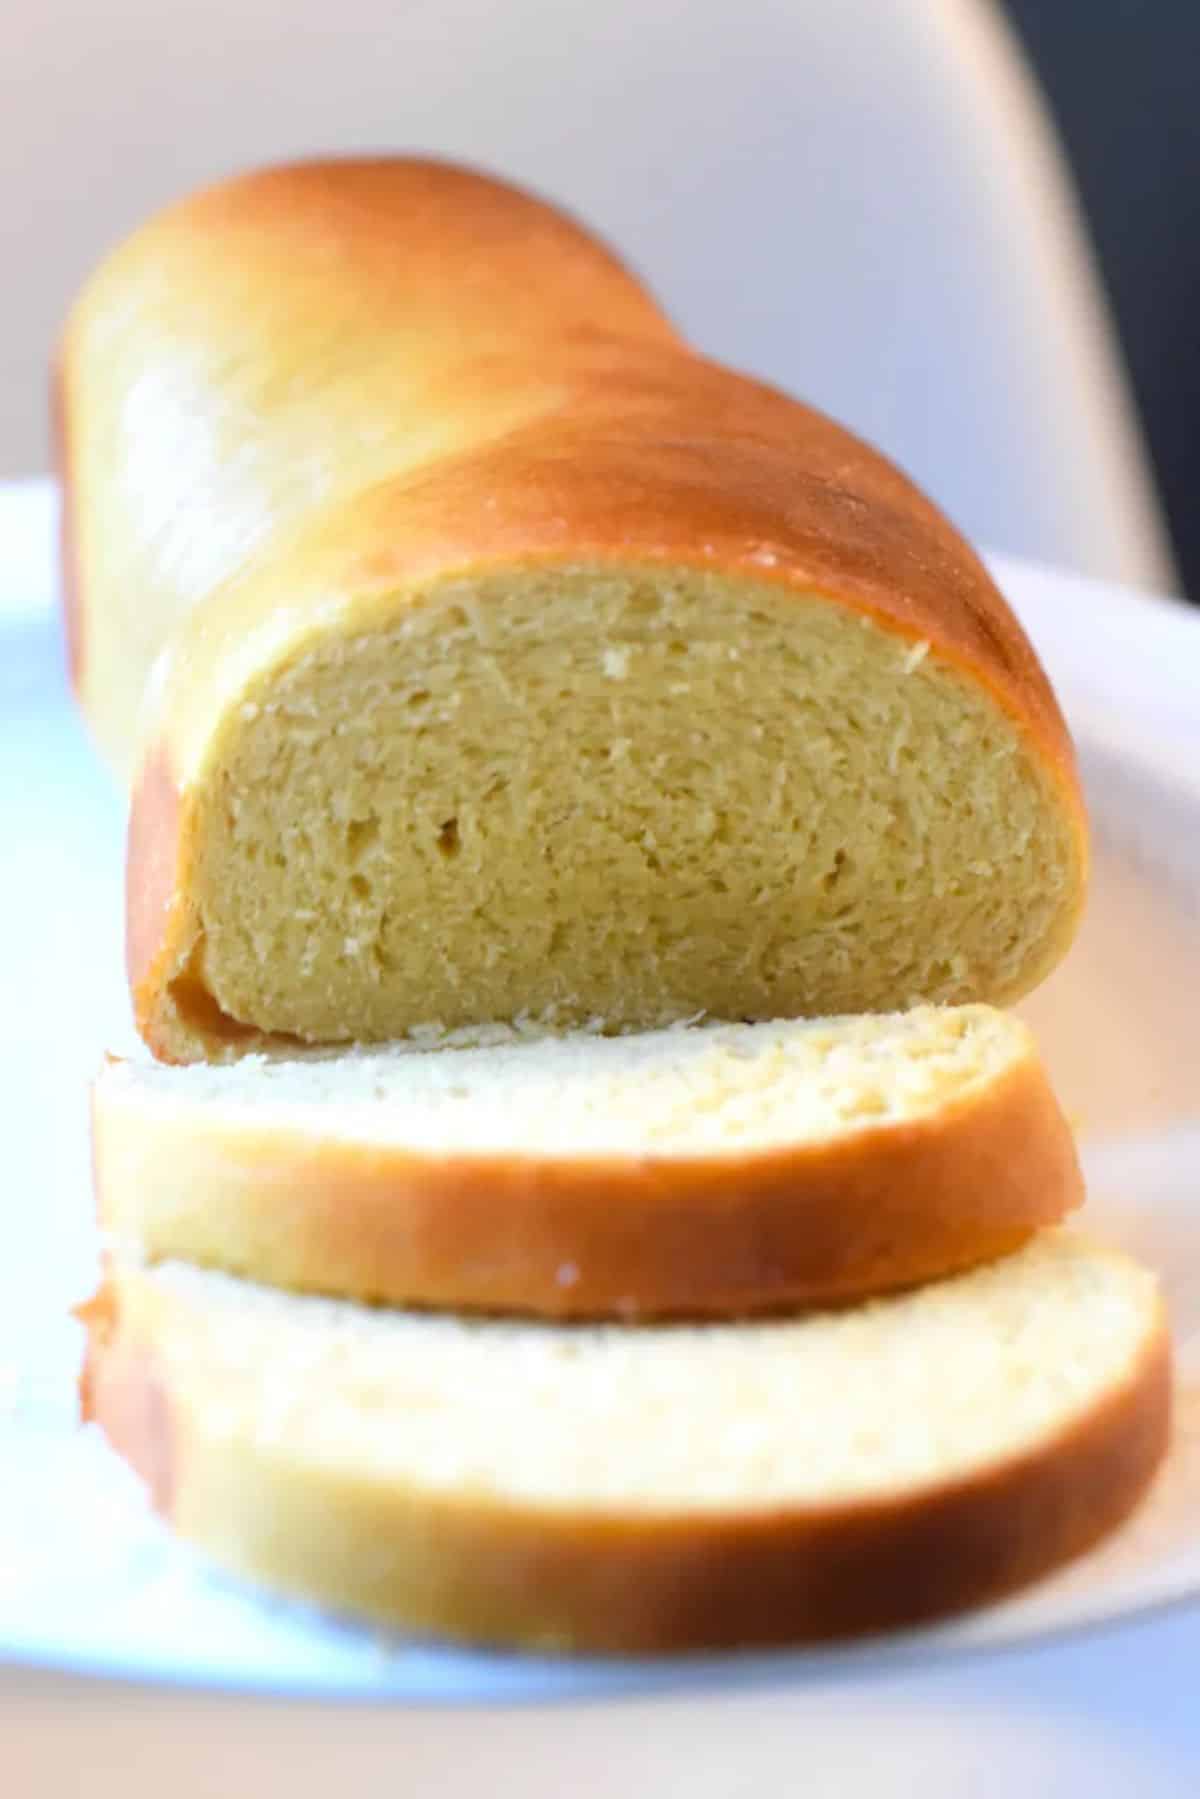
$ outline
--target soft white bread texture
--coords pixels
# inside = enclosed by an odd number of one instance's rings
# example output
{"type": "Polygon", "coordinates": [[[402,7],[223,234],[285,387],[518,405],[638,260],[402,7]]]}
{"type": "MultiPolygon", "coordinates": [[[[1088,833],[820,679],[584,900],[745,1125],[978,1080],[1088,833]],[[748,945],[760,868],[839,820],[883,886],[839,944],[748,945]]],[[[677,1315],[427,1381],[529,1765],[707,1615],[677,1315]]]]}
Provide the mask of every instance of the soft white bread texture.
{"type": "Polygon", "coordinates": [[[84,1407],[149,1484],[162,1515],[217,1562],[270,1589],[421,1633],[555,1650],[656,1651],[815,1639],[911,1623],[995,1597],[1087,1548],[1135,1505],[1165,1449],[1170,1357],[1154,1279],[1125,1258],[1053,1231],[1004,1261],[900,1297],[798,1319],[736,1325],[566,1326],[385,1311],[264,1288],[176,1263],[150,1270],[117,1260],[89,1315],[84,1407]]]}
{"type": "Polygon", "coordinates": [[[547,205],[484,177],[429,163],[386,159],[274,169],[199,194],[155,219],[115,252],[85,287],[63,338],[60,386],[71,630],[77,689],[102,743],[132,775],[127,952],[136,1018],[155,1054],[177,1061],[233,1056],[279,1036],[309,1042],[376,1040],[526,1018],[547,1029],[645,1030],[698,1014],[745,1020],[900,1008],[920,1000],[1006,1002],[1037,984],[1071,941],[1084,892],[1085,828],[1070,744],[1051,690],[1027,641],[979,560],[926,499],[880,456],[807,407],[697,356],[607,250],[547,205]]]}
{"type": "Polygon", "coordinates": [[[615,1039],[584,1035],[423,1052],[409,1045],[213,1067],[110,1060],[93,1088],[94,1170],[99,1221],[114,1240],[139,1244],[149,1259],[179,1258],[285,1287],[400,1304],[526,1312],[547,1316],[723,1315],[852,1298],[930,1279],[1006,1252],[1083,1200],[1075,1146],[1027,1028],[1010,1016],[979,1006],[820,1021],[685,1027],[615,1039]]]}

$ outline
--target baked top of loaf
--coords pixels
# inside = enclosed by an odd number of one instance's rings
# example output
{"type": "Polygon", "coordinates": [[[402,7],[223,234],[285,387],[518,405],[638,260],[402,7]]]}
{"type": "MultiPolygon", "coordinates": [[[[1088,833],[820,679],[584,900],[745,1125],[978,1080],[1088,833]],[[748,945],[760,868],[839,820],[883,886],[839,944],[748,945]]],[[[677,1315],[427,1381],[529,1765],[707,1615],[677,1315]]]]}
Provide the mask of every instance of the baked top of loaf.
{"type": "Polygon", "coordinates": [[[1167,1431],[1169,1350],[1154,1279],[1127,1259],[1055,1231],[989,1268],[851,1310],[755,1324],[568,1327],[372,1310],[346,1302],[292,1296],[174,1263],[152,1270],[118,1259],[91,1310],[85,1405],[148,1481],[167,1519],[218,1561],[271,1588],[414,1630],[549,1648],[647,1650],[798,1640],[913,1621],[988,1598],[1085,1548],[1129,1511],[1161,1456],[1167,1431]]]}
{"type": "Polygon", "coordinates": [[[115,1239],[139,1244],[150,1259],[180,1258],[277,1285],[374,1301],[568,1316],[729,1315],[860,1296],[929,1279],[1005,1252],[1082,1201],[1076,1150],[1027,1028],[989,1007],[919,1008],[901,1015],[749,1025],[702,1025],[618,1038],[584,1035],[425,1051],[411,1045],[187,1067],[119,1060],[105,1065],[93,1092],[94,1170],[99,1221],[115,1239]]]}
{"type": "Polygon", "coordinates": [[[821,416],[692,352],[608,251],[555,211],[503,184],[436,164],[387,159],[270,170],[203,193],[151,221],[93,276],[69,322],[60,365],[77,685],[101,739],[134,773],[129,870],[129,964],[138,1024],[157,1055],[178,1060],[241,1054],[268,1038],[375,1040],[531,1016],[546,1028],[647,1029],[701,1012],[733,1019],[891,1009],[917,1000],[1005,1002],[1038,982],[1070,941],[1082,901],[1087,847],[1069,740],[1038,661],[980,562],[932,505],[887,461],[821,416]]]}

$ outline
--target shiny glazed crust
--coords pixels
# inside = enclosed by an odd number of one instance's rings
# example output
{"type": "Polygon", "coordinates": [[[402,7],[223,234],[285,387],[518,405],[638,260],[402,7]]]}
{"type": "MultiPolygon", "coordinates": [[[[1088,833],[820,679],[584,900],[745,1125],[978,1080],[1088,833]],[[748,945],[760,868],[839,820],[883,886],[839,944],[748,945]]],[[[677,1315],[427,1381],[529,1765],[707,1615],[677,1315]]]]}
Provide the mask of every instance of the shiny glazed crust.
{"type": "Polygon", "coordinates": [[[155,1342],[155,1305],[137,1292],[138,1277],[123,1275],[109,1282],[84,1311],[90,1340],[82,1386],[83,1408],[147,1484],[155,1507],[172,1526],[223,1565],[270,1589],[419,1632],[473,1641],[602,1652],[655,1653],[823,1640],[914,1624],[996,1599],[1089,1548],[1130,1513],[1160,1462],[1168,1440],[1171,1392],[1169,1339],[1163,1315],[1126,1379],[1068,1427],[975,1475],[886,1502],[706,1512],[604,1515],[513,1506],[479,1494],[387,1488],[309,1467],[300,1475],[276,1442],[229,1441],[196,1423],[187,1393],[163,1382],[155,1342]]]}
{"type": "Polygon", "coordinates": [[[262,1126],[249,1112],[230,1119],[204,1101],[156,1106],[102,1074],[92,1097],[95,1190],[100,1227],[151,1257],[188,1260],[280,1287],[404,1305],[519,1312],[551,1317],[733,1315],[854,1299],[929,1280],[1006,1253],[1083,1202],[1083,1187],[1074,1142],[1032,1044],[1024,1057],[924,1117],[848,1130],[841,1136],[753,1153],[685,1157],[494,1155],[417,1152],[326,1135],[318,1112],[309,1129],[262,1126]]]}
{"type": "MultiPolygon", "coordinates": [[[[197,928],[189,908],[194,789],[219,732],[234,662],[302,653],[334,595],[340,631],[368,628],[446,581],[541,565],[672,566],[742,577],[863,613],[967,676],[1016,724],[1049,776],[1077,843],[1078,871],[1047,966],[1070,940],[1082,895],[1086,832],[1070,742],[1051,690],[1026,639],[977,557],[930,503],[882,457],[816,412],[692,353],[611,255],[564,216],[508,187],[444,165],[384,160],[306,165],[249,176],[197,196],[154,220],[113,255],[86,287],[64,337],[60,368],[62,454],[73,565],[71,630],[77,691],[112,757],[129,769],[139,691],[115,692],[135,651],[112,642],[127,614],[143,663],[172,636],[175,677],[146,708],[144,742],[135,766],[129,858],[128,963],[138,1025],[157,1055],[195,1054],[206,1033],[198,992],[184,1052],[166,990],[180,984],[197,928]],[[155,479],[132,480],[135,457],[153,446],[155,479]]],[[[208,1054],[235,1046],[236,1026],[214,1010],[208,1054]]]]}

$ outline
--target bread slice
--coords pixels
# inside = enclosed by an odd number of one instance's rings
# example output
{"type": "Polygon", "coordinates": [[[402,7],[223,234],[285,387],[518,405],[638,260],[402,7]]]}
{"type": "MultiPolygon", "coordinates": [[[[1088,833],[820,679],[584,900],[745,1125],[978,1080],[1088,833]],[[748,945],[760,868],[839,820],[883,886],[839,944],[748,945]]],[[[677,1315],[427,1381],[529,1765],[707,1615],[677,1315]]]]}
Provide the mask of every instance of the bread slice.
{"type": "Polygon", "coordinates": [[[1154,1278],[1126,1258],[1053,1231],[1004,1261],[900,1297],[800,1319],[736,1325],[566,1326],[373,1310],[345,1302],[288,1295],[178,1263],[149,1269],[119,1260],[87,1314],[90,1338],[83,1389],[85,1409],[150,1485],[156,1506],[185,1539],[262,1587],[416,1632],[541,1649],[649,1652],[818,1639],[915,1622],[991,1599],[1087,1548],[1131,1510],[1164,1452],[1169,1414],[1169,1347],[1154,1278]]]}
{"type": "Polygon", "coordinates": [[[156,1054],[172,1061],[237,1056],[275,1036],[311,1042],[374,1041],[530,1017],[549,1029],[645,1030],[695,1015],[754,1019],[897,1009],[914,1001],[1005,1003],[1038,984],[1070,943],[1083,901],[1087,834],[1069,738],[1032,648],[976,555],[922,494],[878,454],[812,410],[693,352],[606,248],[549,206],[484,176],[425,162],[379,158],[261,171],[192,197],[144,226],[92,277],[69,321],[60,367],[75,682],[101,739],[133,777],[127,913],[130,981],[139,1028],[156,1054]]]}
{"type": "Polygon", "coordinates": [[[109,1061],[93,1088],[94,1165],[99,1221],[112,1236],[139,1244],[151,1259],[181,1258],[285,1287],[395,1303],[571,1316],[730,1314],[852,1298],[926,1280],[1006,1252],[1083,1200],[1075,1147],[1027,1028],[986,1006],[823,1021],[695,1027],[613,1039],[591,1035],[424,1052],[410,1046],[217,1067],[109,1061]]]}

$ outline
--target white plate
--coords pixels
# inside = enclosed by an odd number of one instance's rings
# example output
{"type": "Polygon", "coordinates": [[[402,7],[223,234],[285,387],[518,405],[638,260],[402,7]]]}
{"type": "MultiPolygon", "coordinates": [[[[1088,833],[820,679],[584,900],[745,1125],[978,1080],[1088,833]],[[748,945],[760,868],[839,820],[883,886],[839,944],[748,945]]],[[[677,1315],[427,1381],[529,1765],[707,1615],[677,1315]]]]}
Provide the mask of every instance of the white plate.
{"type": "Polygon", "coordinates": [[[3,989],[9,1023],[0,1052],[3,1129],[0,1288],[0,1657],[19,1664],[297,1694],[484,1702],[647,1690],[673,1685],[860,1670],[973,1645],[1023,1639],[1200,1593],[1200,1201],[1200,616],[1017,565],[1000,565],[1000,575],[1047,658],[1078,732],[1098,843],[1094,900],[1078,948],[1030,1006],[1064,1099],[1083,1127],[1094,1220],[1138,1247],[1162,1271],[1176,1318],[1184,1405],[1172,1465],[1137,1521],[1108,1547],[1023,1598],[960,1623],[856,1650],[654,1666],[462,1653],[337,1626],[297,1608],[264,1603],[205,1571],[148,1517],[135,1482],[73,1418],[77,1331],[65,1315],[92,1284],[95,1248],[90,1222],[84,1085],[105,1043],[129,1036],[120,963],[120,805],[93,761],[63,689],[56,627],[44,604],[50,584],[47,495],[0,493],[0,758],[0,942],[6,946],[3,989]]]}

